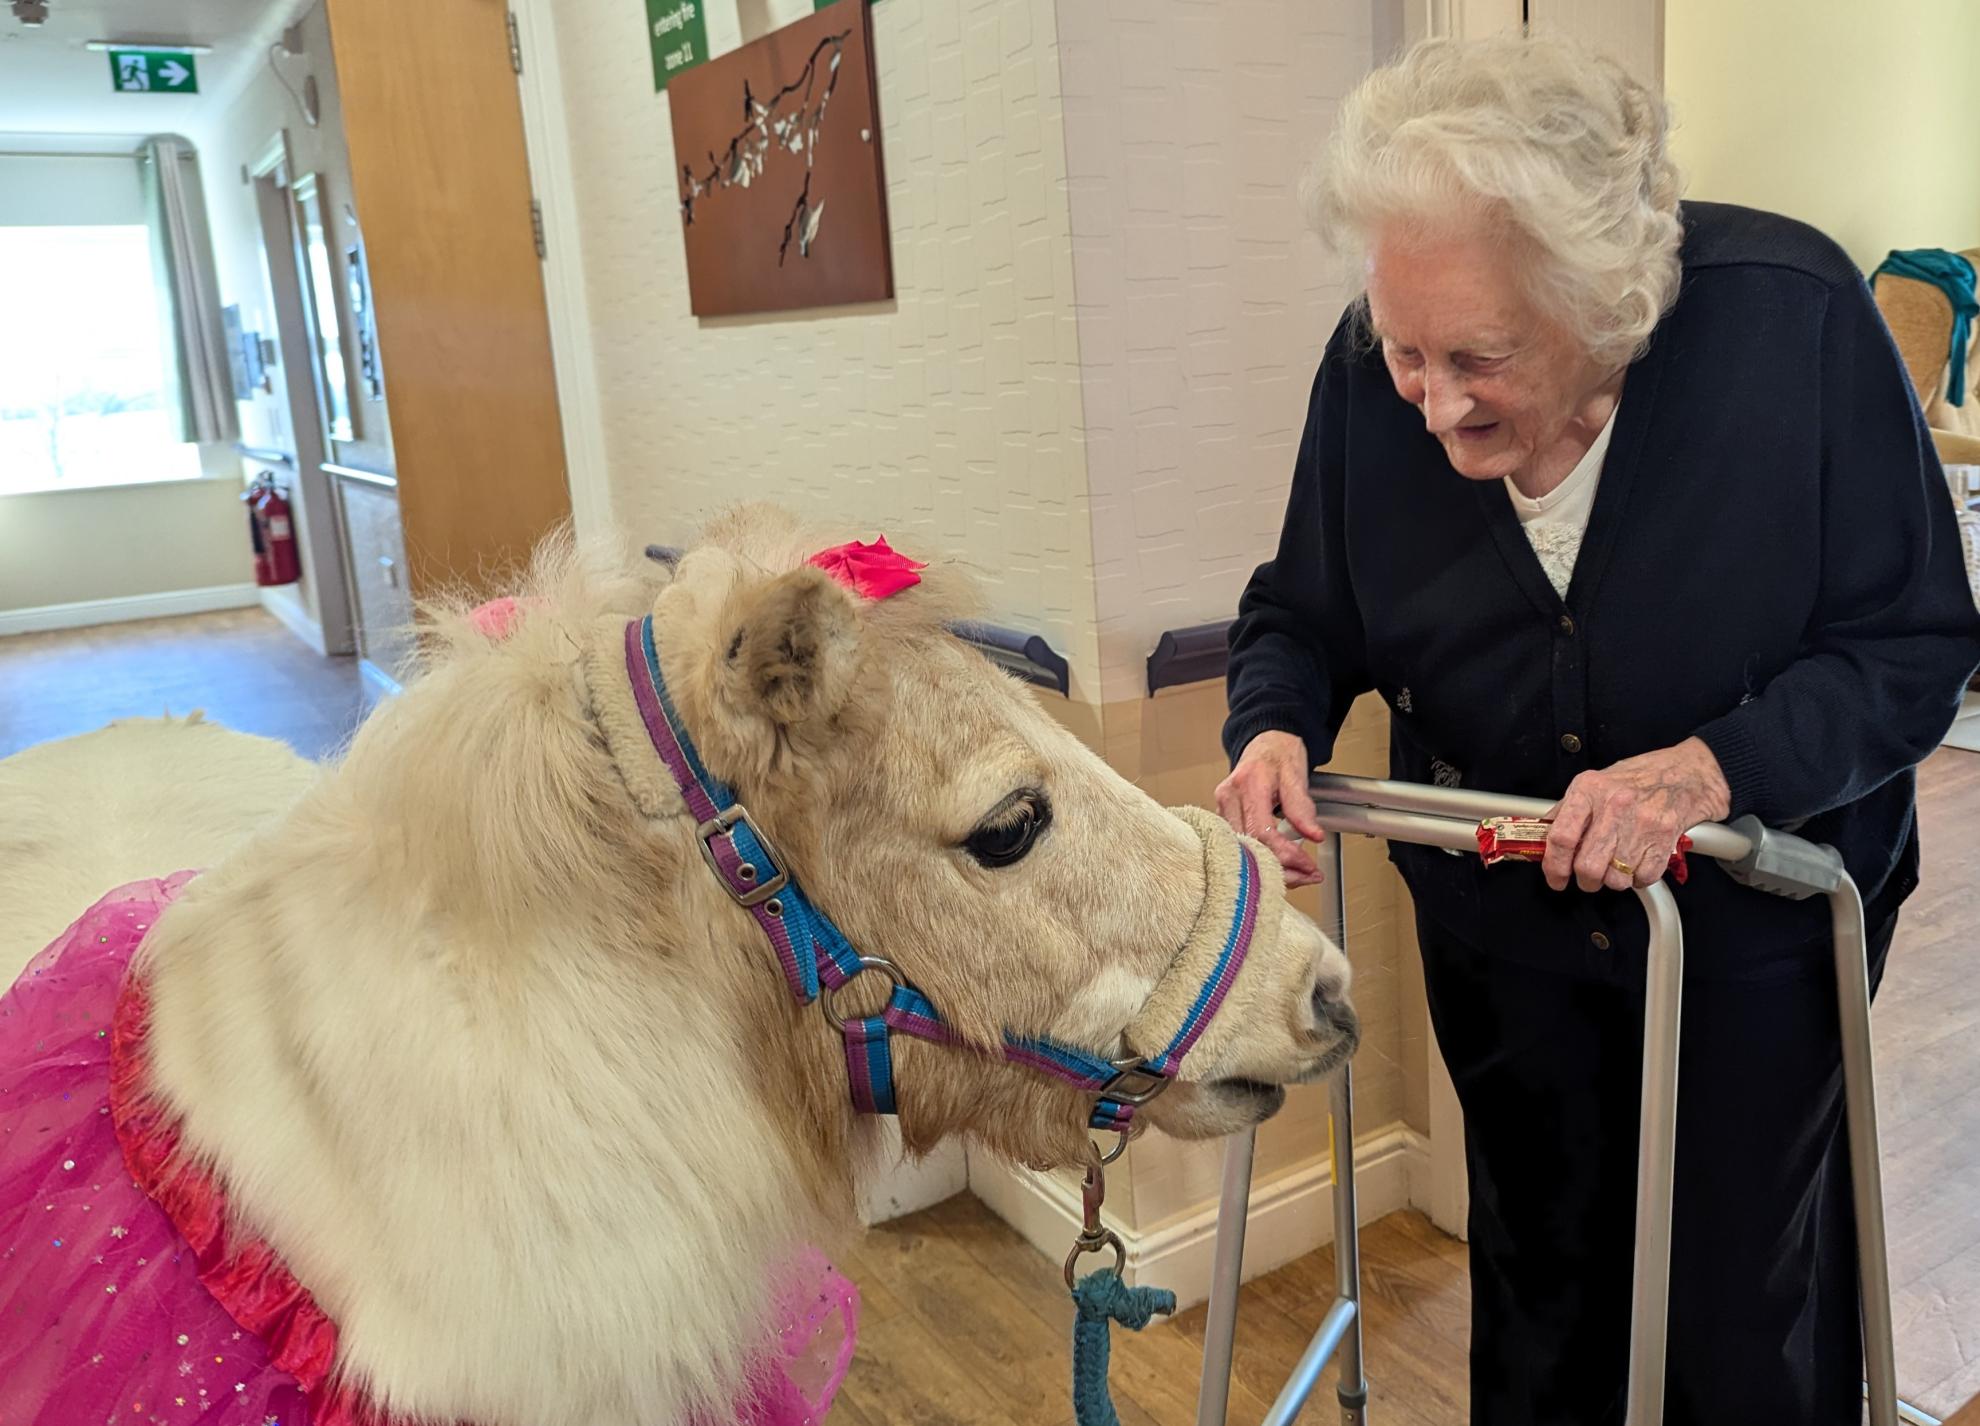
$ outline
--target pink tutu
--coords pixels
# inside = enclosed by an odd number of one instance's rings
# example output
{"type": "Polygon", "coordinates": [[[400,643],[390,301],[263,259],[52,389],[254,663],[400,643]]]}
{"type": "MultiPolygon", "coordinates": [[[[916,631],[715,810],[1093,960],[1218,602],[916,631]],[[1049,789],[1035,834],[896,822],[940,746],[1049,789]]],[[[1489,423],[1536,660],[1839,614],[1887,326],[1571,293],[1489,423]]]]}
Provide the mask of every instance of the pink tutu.
{"type": "MultiPolygon", "coordinates": [[[[227,1233],[225,1191],[175,1159],[177,1132],[142,1095],[145,998],[141,985],[125,986],[125,969],[148,927],[193,873],[133,884],[107,894],[32,962],[0,1004],[0,1426],[174,1426],[201,1421],[243,1426],[389,1426],[367,1404],[334,1384],[336,1327],[265,1244],[227,1233]]],[[[827,1412],[853,1356],[857,1290],[809,1248],[789,1267],[779,1297],[779,1328],[732,1419],[750,1426],[803,1426],[827,1412]]]]}
{"type": "Polygon", "coordinates": [[[817,1249],[806,1247],[786,1269],[777,1303],[778,1336],[751,1381],[751,1388],[736,1410],[735,1420],[743,1426],[812,1426],[826,1415],[851,1364],[855,1347],[858,1301],[857,1287],[837,1272],[817,1249]]]}

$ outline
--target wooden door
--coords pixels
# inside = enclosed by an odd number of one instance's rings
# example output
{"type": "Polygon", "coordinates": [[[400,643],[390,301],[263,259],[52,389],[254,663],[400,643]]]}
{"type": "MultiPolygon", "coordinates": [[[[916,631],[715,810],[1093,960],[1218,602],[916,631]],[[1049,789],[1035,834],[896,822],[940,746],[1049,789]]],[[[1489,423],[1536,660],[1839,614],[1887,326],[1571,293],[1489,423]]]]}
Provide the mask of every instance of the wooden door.
{"type": "Polygon", "coordinates": [[[327,7],[357,207],[363,218],[411,588],[419,597],[456,584],[484,590],[571,511],[517,90],[503,0],[328,0],[327,7]]]}

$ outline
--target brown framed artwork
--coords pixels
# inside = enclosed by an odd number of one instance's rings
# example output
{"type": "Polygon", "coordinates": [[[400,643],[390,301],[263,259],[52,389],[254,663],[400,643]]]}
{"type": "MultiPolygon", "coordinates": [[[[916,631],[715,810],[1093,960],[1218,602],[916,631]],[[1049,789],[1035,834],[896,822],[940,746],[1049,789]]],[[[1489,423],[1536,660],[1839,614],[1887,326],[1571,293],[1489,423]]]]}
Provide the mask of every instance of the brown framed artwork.
{"type": "Polygon", "coordinates": [[[868,0],[843,0],[672,79],[668,87],[692,311],[698,317],[795,310],[889,299],[894,294],[868,0]]]}

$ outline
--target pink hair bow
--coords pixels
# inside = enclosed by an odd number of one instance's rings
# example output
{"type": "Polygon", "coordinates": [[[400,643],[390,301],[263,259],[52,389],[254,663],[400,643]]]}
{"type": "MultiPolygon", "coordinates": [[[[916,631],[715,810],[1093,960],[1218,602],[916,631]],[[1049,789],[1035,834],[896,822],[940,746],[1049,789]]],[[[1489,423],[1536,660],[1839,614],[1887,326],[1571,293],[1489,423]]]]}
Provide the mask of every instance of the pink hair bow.
{"type": "Polygon", "coordinates": [[[893,550],[883,535],[870,544],[856,541],[821,551],[809,558],[808,563],[823,570],[839,583],[868,599],[885,599],[919,583],[919,573],[927,564],[893,550]]]}
{"type": "Polygon", "coordinates": [[[498,641],[508,636],[524,613],[524,604],[513,596],[503,596],[483,603],[470,611],[468,618],[477,631],[491,639],[498,641]]]}

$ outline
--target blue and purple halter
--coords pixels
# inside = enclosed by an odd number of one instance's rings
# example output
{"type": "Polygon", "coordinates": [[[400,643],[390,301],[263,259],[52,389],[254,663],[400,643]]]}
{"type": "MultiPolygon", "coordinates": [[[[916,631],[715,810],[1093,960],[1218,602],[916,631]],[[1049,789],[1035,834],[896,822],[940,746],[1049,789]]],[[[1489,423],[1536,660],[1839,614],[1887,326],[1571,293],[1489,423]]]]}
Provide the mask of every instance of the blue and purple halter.
{"type": "MultiPolygon", "coordinates": [[[[750,913],[768,940],[796,1003],[818,1002],[843,1039],[852,1103],[861,1113],[896,1113],[891,1036],[896,1032],[938,1044],[965,1045],[929,1002],[887,959],[860,954],[803,890],[733,791],[703,764],[664,683],[649,617],[629,623],[624,636],[627,672],[644,727],[698,825],[697,840],[706,861],[729,896],[750,913]],[[874,1016],[841,1018],[834,1003],[840,989],[868,971],[885,976],[893,987],[884,1009],[874,1016]]],[[[1127,1134],[1133,1130],[1135,1110],[1153,1099],[1175,1078],[1185,1057],[1222,1004],[1245,959],[1255,929],[1260,891],[1258,865],[1249,847],[1242,848],[1236,906],[1218,955],[1179,1029],[1159,1055],[1112,1059],[1059,1041],[1004,1033],[1003,1057],[1093,1096],[1090,1127],[1127,1134]]]]}

